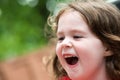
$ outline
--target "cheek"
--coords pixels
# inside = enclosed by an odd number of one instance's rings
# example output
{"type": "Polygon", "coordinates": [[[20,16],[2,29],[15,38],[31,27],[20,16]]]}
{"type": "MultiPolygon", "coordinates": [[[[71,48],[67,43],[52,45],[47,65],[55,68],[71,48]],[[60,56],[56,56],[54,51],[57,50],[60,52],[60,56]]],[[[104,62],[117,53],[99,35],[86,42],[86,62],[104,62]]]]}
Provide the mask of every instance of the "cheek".
{"type": "Polygon", "coordinates": [[[60,62],[63,67],[64,67],[64,63],[65,64],[63,60],[62,51],[62,50],[61,46],[57,44],[56,47],[56,55],[57,55],[60,62]]]}
{"type": "Polygon", "coordinates": [[[62,56],[62,52],[60,44],[57,44],[56,47],[56,54],[58,57],[58,58],[62,56]]]}
{"type": "Polygon", "coordinates": [[[56,53],[57,57],[58,56],[60,51],[59,52],[59,47],[60,46],[56,45],[56,51],[55,49],[56,53]]]}
{"type": "Polygon", "coordinates": [[[77,50],[77,52],[83,53],[85,53],[83,52],[88,53],[92,55],[100,55],[98,54],[103,55],[104,51],[105,53],[105,48],[100,40],[96,39],[89,39],[87,40],[83,40],[85,41],[75,43],[75,47],[77,50]]]}
{"type": "Polygon", "coordinates": [[[81,46],[81,48],[80,46],[78,50],[77,48],[78,55],[80,59],[80,63],[83,70],[84,70],[84,74],[87,75],[88,75],[98,69],[100,68],[98,67],[101,67],[103,65],[104,61],[102,60],[104,60],[102,55],[98,52],[94,52],[94,50],[89,49],[91,48],[87,49],[89,48],[85,46],[81,46]]]}
{"type": "Polygon", "coordinates": [[[92,43],[82,43],[78,45],[77,43],[76,47],[76,51],[79,56],[80,59],[83,64],[87,66],[91,65],[91,66],[95,64],[99,63],[103,60],[104,56],[103,57],[104,52],[103,45],[102,47],[101,43],[97,43],[95,44],[91,42],[92,43]]]}

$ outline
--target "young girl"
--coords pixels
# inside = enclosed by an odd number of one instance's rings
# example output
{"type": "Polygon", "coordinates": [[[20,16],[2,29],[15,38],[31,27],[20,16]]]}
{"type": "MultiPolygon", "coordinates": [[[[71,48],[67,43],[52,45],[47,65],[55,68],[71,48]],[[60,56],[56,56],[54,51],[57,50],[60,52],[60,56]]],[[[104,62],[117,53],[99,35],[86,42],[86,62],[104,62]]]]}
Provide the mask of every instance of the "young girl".
{"type": "Polygon", "coordinates": [[[68,4],[63,7],[58,13],[58,14],[53,17],[48,18],[49,21],[55,29],[56,35],[57,37],[56,54],[53,61],[53,67],[56,78],[55,80],[120,80],[120,12],[116,7],[111,4],[106,3],[101,1],[86,1],[86,0],[81,2],[79,1],[75,1],[68,4]]]}

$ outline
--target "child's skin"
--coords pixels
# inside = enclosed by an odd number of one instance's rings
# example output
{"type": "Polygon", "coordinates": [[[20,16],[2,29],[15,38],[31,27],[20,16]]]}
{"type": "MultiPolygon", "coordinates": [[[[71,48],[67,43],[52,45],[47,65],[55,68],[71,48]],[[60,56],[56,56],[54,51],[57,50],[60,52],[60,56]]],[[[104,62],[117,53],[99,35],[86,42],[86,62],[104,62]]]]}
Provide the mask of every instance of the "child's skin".
{"type": "Polygon", "coordinates": [[[85,21],[84,20],[82,16],[83,15],[78,12],[74,10],[70,9],[66,11],[60,16],[58,23],[57,36],[58,40],[56,48],[56,53],[60,62],[62,66],[65,70],[70,78],[73,80],[109,80],[107,73],[106,75],[105,62],[104,57],[112,55],[111,51],[107,49],[107,48],[98,37],[93,34],[89,28],[89,27],[85,21]],[[70,57],[72,57],[71,56],[79,58],[77,59],[79,60],[70,64],[69,65],[65,59],[65,58],[70,57]]]}

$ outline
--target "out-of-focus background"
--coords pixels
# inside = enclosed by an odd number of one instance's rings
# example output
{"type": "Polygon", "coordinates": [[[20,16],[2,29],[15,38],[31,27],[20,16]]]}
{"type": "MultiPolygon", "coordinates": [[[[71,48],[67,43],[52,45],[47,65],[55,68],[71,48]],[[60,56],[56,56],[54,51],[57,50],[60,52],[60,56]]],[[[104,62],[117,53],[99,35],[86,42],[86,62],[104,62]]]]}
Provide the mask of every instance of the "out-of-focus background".
{"type": "Polygon", "coordinates": [[[45,67],[46,61],[48,57],[47,56],[51,53],[53,53],[53,47],[54,45],[51,46],[49,43],[49,34],[46,34],[46,28],[44,27],[48,27],[47,24],[47,17],[48,17],[50,12],[49,9],[47,8],[51,8],[50,11],[55,4],[56,3],[49,3],[52,1],[46,0],[0,0],[0,80],[48,80],[48,78],[45,67]],[[49,6],[53,5],[52,6],[52,7],[49,6]]]}
{"type": "MultiPolygon", "coordinates": [[[[51,80],[52,77],[51,76],[47,71],[49,71],[50,72],[52,68],[49,65],[49,70],[46,69],[45,66],[47,62],[47,60],[51,57],[50,55],[54,53],[55,47],[55,46],[54,42],[50,42],[51,40],[49,39],[53,36],[50,36],[51,32],[50,28],[47,24],[47,17],[48,17],[50,13],[54,14],[58,13],[57,12],[60,8],[59,6],[55,6],[59,3],[66,2],[74,1],[72,0],[0,0],[0,80],[51,80]]],[[[111,2],[115,4],[119,7],[120,5],[120,1],[118,0],[108,0],[108,2],[111,2]]]]}
{"type": "Polygon", "coordinates": [[[17,56],[22,56],[20,55],[26,54],[26,52],[32,51],[39,48],[43,46],[48,42],[47,37],[45,37],[44,28],[46,24],[47,16],[48,18],[49,13],[46,7],[46,0],[0,0],[0,60],[4,60],[13,58],[17,56]]]}

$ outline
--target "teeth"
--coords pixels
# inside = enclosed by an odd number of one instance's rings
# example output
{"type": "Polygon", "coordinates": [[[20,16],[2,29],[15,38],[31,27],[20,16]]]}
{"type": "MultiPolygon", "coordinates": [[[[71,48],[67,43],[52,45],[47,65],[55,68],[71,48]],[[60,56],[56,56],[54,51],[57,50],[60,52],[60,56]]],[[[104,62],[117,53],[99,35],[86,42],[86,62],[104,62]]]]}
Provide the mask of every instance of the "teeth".
{"type": "Polygon", "coordinates": [[[63,57],[66,57],[64,58],[74,57],[76,56],[71,55],[67,55],[63,57]]]}

